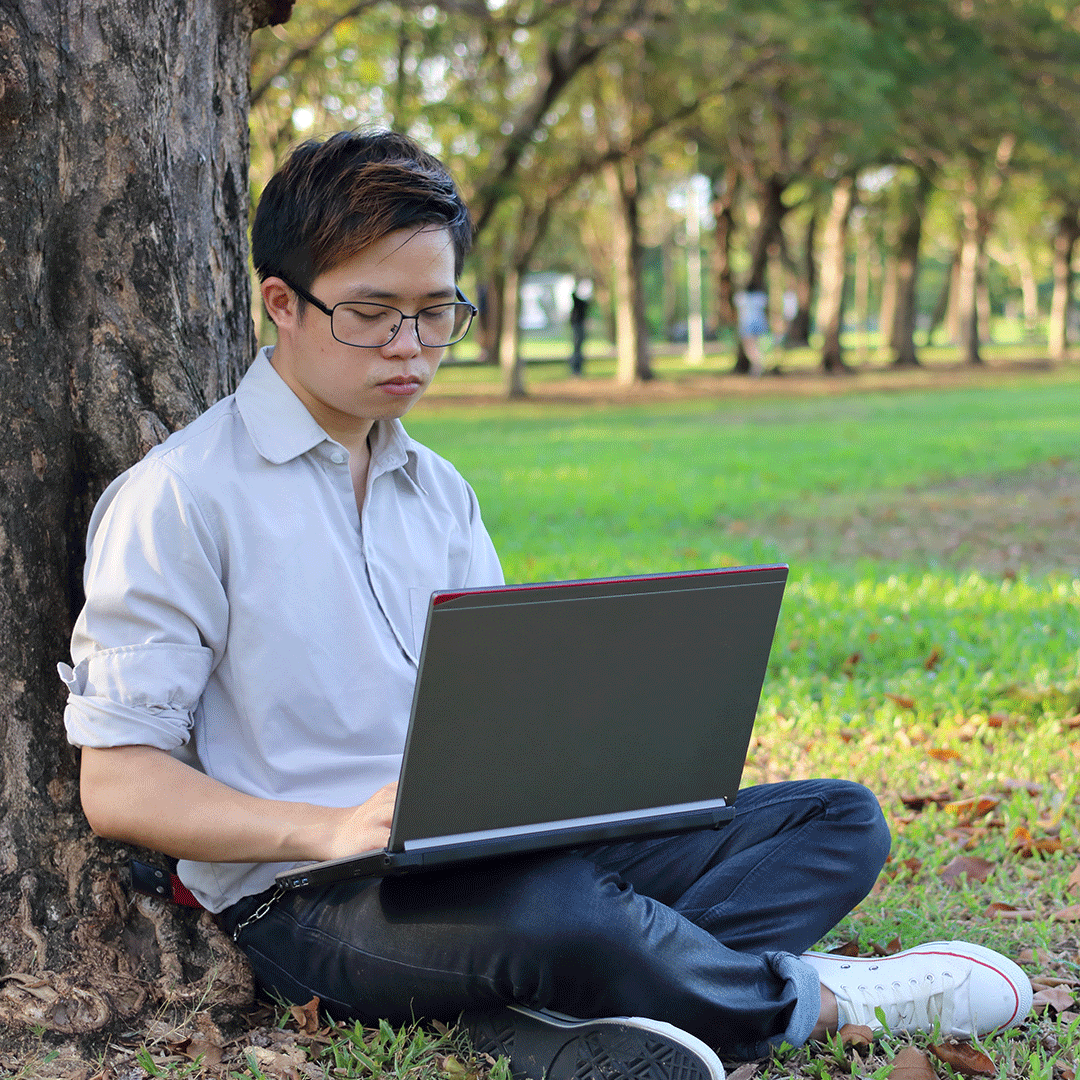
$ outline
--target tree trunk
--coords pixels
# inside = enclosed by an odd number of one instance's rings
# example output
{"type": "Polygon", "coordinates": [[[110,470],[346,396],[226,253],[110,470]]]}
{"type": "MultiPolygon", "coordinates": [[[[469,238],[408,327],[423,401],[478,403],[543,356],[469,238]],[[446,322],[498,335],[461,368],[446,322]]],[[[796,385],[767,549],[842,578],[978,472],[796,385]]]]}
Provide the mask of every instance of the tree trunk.
{"type": "Polygon", "coordinates": [[[1080,237],[1080,219],[1077,206],[1070,206],[1058,220],[1054,241],[1053,274],[1054,282],[1048,331],[1048,349],[1051,360],[1060,361],[1066,359],[1068,348],[1068,318],[1072,287],[1072,257],[1077,241],[1080,237]]]}
{"type": "Polygon", "coordinates": [[[251,977],[238,954],[209,919],[124,894],[124,851],[91,837],[79,807],[77,755],[66,743],[61,723],[64,695],[54,665],[68,656],[71,622],[81,603],[81,565],[88,513],[106,484],[167,434],[231,390],[252,356],[253,340],[246,258],[249,42],[251,29],[275,13],[230,0],[196,0],[181,6],[154,0],[137,5],[24,0],[0,7],[0,239],[4,288],[0,292],[0,549],[2,640],[0,654],[0,1025],[29,1023],[64,1032],[93,1032],[163,999],[236,1003],[251,999],[251,977]]]}
{"type": "Polygon", "coordinates": [[[504,390],[508,399],[522,398],[527,395],[523,375],[523,365],[520,350],[519,315],[520,273],[516,267],[506,271],[503,284],[501,309],[502,313],[498,355],[503,375],[504,390]]]}
{"type": "Polygon", "coordinates": [[[495,268],[485,276],[483,281],[479,284],[477,297],[472,298],[479,306],[478,328],[479,362],[489,364],[497,364],[499,360],[499,347],[502,333],[503,303],[505,284],[505,272],[500,268],[495,268]]]}
{"type": "MultiPolygon", "coordinates": [[[[744,286],[745,291],[768,292],[768,267],[770,247],[783,240],[780,233],[783,219],[788,209],[783,202],[783,194],[787,186],[786,179],[775,175],[769,177],[759,185],[758,198],[759,222],[752,241],[750,270],[744,286]]],[[[747,375],[751,370],[751,361],[744,348],[740,334],[739,338],[734,372],[747,375]]]]}
{"type": "Polygon", "coordinates": [[[639,203],[639,186],[636,166],[632,162],[622,161],[605,167],[605,177],[617,211],[613,216],[614,277],[616,336],[616,383],[623,386],[653,378],[647,338],[642,275],[643,253],[640,236],[639,203]]]}
{"type": "Polygon", "coordinates": [[[739,173],[733,166],[724,172],[722,179],[712,178],[712,190],[722,192],[715,197],[712,207],[715,223],[713,234],[712,257],[712,275],[716,290],[716,316],[717,330],[727,328],[737,335],[736,328],[737,319],[734,302],[734,282],[731,261],[731,250],[735,227],[733,209],[739,186],[739,173]]]}
{"type": "Polygon", "coordinates": [[[1025,337],[1032,337],[1037,331],[1039,315],[1038,283],[1034,265],[1027,249],[1020,249],[1017,254],[1016,262],[1021,283],[1022,307],[1025,332],[1025,337]]]}
{"type": "Polygon", "coordinates": [[[822,355],[822,369],[829,373],[846,370],[840,339],[843,315],[843,307],[846,266],[846,245],[847,229],[854,198],[854,178],[849,176],[840,179],[834,187],[831,206],[823,234],[823,250],[820,281],[820,292],[817,321],[824,335],[822,355]]]}
{"type": "Polygon", "coordinates": [[[786,347],[808,347],[812,319],[811,315],[817,268],[815,246],[816,240],[817,214],[816,209],[810,216],[807,222],[802,252],[796,268],[795,286],[796,300],[796,310],[785,331],[784,343],[786,347]]]}
{"type": "Polygon", "coordinates": [[[914,342],[917,319],[917,282],[923,221],[930,196],[933,190],[933,175],[920,169],[916,187],[909,202],[905,207],[897,239],[895,316],[892,327],[893,364],[897,366],[916,366],[920,364],[914,342]]]}
{"type": "Polygon", "coordinates": [[[878,333],[879,349],[889,349],[893,347],[895,337],[899,284],[899,261],[896,251],[890,251],[885,254],[878,319],[878,333]]]}
{"type": "Polygon", "coordinates": [[[960,347],[963,361],[977,366],[983,362],[979,351],[978,288],[978,275],[981,252],[979,236],[978,208],[973,198],[965,197],[962,201],[963,231],[957,280],[956,313],[960,347]]]}

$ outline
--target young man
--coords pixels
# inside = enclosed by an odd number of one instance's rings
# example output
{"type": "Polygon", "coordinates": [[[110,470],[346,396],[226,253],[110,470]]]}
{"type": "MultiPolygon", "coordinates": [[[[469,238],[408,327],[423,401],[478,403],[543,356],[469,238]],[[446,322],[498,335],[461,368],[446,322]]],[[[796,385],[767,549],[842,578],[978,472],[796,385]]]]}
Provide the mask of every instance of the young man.
{"type": "Polygon", "coordinates": [[[754,1057],[782,1040],[797,1045],[848,1020],[875,1025],[879,1005],[894,1030],[940,1024],[946,1033],[970,1035],[1021,1019],[1030,1004],[1030,983],[1013,963],[979,947],[940,943],[874,962],[802,954],[868,893],[891,842],[876,800],[858,784],[824,780],[745,789],[725,828],[489,862],[466,869],[349,882],[277,896],[273,878],[280,869],[385,846],[427,603],[432,590],[501,583],[500,567],[470,488],[448,463],[407,437],[399,421],[432,380],[445,347],[466,333],[474,311],[455,287],[471,239],[468,213],[442,164],[399,135],[344,133],[300,146],[266,188],[253,227],[253,255],[278,345],[260,352],[236,392],[154,450],[106,490],[91,520],[85,577],[87,601],[73,635],[74,668],[60,665],[70,693],[65,719],[70,740],[82,748],[82,799],[95,832],[176,856],[181,878],[246,951],[261,985],[297,1002],[316,996],[335,1017],[454,1020],[461,1013],[481,1048],[509,1054],[519,1075],[721,1078],[718,1056],[754,1057]]]}

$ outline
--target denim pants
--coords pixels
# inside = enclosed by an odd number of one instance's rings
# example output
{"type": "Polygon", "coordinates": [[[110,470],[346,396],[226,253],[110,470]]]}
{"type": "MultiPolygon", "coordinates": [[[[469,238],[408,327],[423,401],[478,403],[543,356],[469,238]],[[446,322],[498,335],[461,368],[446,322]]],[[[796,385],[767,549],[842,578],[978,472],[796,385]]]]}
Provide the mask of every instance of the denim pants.
{"type": "MultiPolygon", "coordinates": [[[[888,853],[891,838],[876,800],[866,788],[846,781],[812,780],[745,788],[738,794],[735,819],[719,828],[483,862],[471,866],[382,879],[358,879],[282,895],[265,916],[241,929],[239,941],[262,988],[299,1004],[318,996],[324,1009],[337,1018],[453,1021],[463,1009],[518,1003],[583,1017],[637,1015],[669,1022],[702,1038],[730,1058],[758,1058],[781,1041],[801,1046],[819,1018],[820,996],[817,974],[797,957],[822,937],[869,892],[888,853]]],[[[255,910],[263,896],[245,898],[221,914],[229,932],[255,910]]]]}

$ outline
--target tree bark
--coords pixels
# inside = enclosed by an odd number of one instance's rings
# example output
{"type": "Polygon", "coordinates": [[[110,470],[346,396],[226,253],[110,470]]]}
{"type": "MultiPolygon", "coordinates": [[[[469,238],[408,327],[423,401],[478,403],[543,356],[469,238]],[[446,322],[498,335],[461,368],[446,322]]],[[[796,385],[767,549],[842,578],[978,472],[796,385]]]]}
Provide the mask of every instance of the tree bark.
{"type": "Polygon", "coordinates": [[[498,356],[503,375],[504,392],[509,399],[518,399],[527,396],[524,380],[522,359],[520,351],[519,312],[520,284],[520,271],[515,267],[506,271],[503,281],[501,309],[502,313],[498,356]]]}
{"type": "Polygon", "coordinates": [[[1048,330],[1048,349],[1051,360],[1060,361],[1067,357],[1068,345],[1068,319],[1073,280],[1072,269],[1073,252],[1080,237],[1080,208],[1071,205],[1058,219],[1054,239],[1053,276],[1054,281],[1048,330]]]}
{"type": "Polygon", "coordinates": [[[229,0],[88,5],[71,0],[26,0],[0,7],[0,353],[0,569],[5,585],[0,601],[0,972],[0,1022],[79,1033],[97,1030],[162,999],[240,1002],[251,998],[251,980],[239,955],[207,918],[176,913],[145,897],[135,902],[122,888],[124,852],[91,836],[79,808],[77,754],[66,744],[61,718],[65,696],[54,666],[68,655],[72,620],[80,605],[83,545],[90,509],[105,485],[166,435],[231,390],[252,355],[253,340],[246,259],[249,38],[254,25],[289,14],[229,0]]]}
{"type": "Polygon", "coordinates": [[[816,210],[808,217],[801,256],[797,263],[795,280],[796,310],[785,331],[784,343],[786,347],[808,347],[812,320],[812,302],[816,286],[817,268],[815,246],[816,242],[817,214],[816,210]]]}
{"type": "Polygon", "coordinates": [[[980,240],[981,227],[979,210],[975,199],[966,194],[961,203],[963,218],[963,230],[957,279],[956,313],[962,359],[969,364],[976,365],[983,363],[979,350],[978,287],[978,275],[982,252],[980,240]]]}
{"type": "Polygon", "coordinates": [[[916,186],[909,201],[905,206],[897,239],[895,316],[891,328],[891,343],[894,366],[911,367],[920,365],[914,341],[917,319],[917,285],[923,222],[928,202],[933,189],[933,175],[920,168],[916,186]]]}
{"type": "Polygon", "coordinates": [[[849,176],[839,179],[834,187],[831,206],[823,234],[823,252],[820,279],[820,292],[817,321],[824,335],[822,354],[822,367],[825,372],[832,373],[846,370],[840,339],[843,315],[844,290],[846,271],[846,241],[848,224],[854,200],[854,177],[849,176]]]}
{"type": "Polygon", "coordinates": [[[636,164],[625,160],[605,167],[605,178],[616,208],[612,223],[613,228],[616,337],[616,383],[623,386],[653,378],[645,318],[643,283],[643,251],[640,234],[639,180],[636,164]]]}
{"type": "MultiPolygon", "coordinates": [[[[751,265],[744,287],[745,291],[768,292],[768,269],[770,248],[775,244],[784,242],[781,232],[783,219],[789,209],[783,202],[783,195],[788,185],[787,179],[777,175],[768,177],[758,185],[757,196],[759,220],[751,245],[751,265]]],[[[734,372],[747,375],[751,370],[751,362],[745,351],[741,337],[739,335],[734,372]]]]}
{"type": "Polygon", "coordinates": [[[733,209],[739,188],[739,171],[731,166],[719,177],[712,177],[712,189],[716,193],[712,207],[715,222],[711,257],[712,275],[716,291],[716,316],[717,330],[724,326],[737,336],[737,318],[734,302],[734,281],[731,263],[731,250],[735,227],[733,209]]]}

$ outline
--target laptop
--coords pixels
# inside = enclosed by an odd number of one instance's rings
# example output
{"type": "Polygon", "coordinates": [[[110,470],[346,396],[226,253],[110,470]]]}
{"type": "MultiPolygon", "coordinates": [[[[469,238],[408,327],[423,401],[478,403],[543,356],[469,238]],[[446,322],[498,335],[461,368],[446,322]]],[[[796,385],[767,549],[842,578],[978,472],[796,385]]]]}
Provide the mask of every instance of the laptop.
{"type": "Polygon", "coordinates": [[[431,596],[388,847],[383,850],[296,867],[276,875],[286,889],[322,885],[348,878],[446,867],[466,861],[721,825],[732,817],[788,572],[785,564],[437,592],[431,596]]]}

